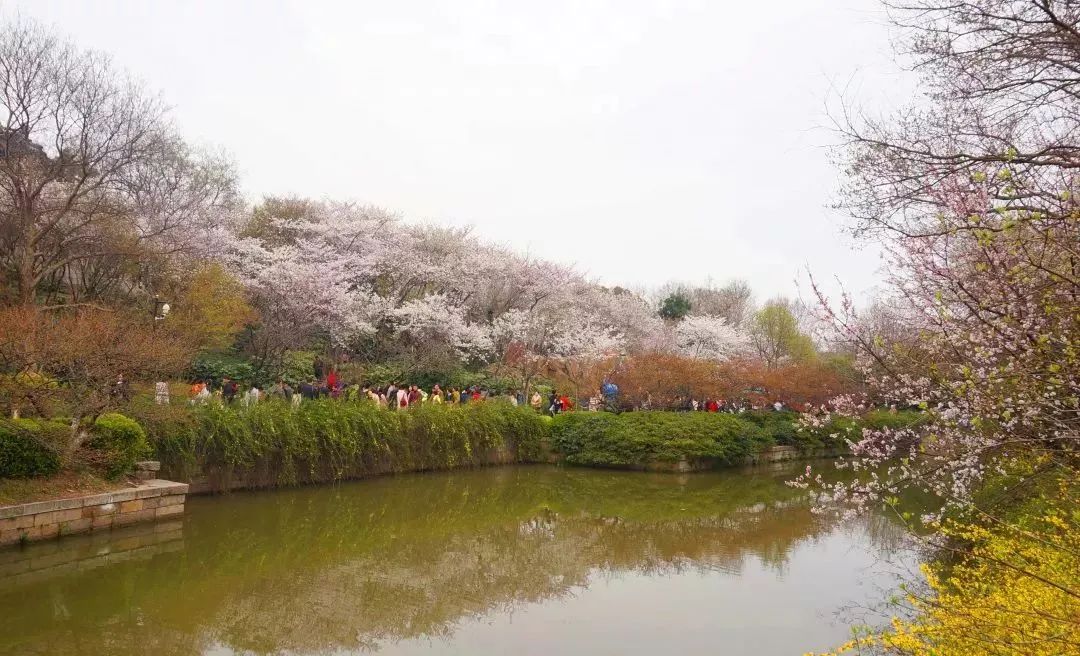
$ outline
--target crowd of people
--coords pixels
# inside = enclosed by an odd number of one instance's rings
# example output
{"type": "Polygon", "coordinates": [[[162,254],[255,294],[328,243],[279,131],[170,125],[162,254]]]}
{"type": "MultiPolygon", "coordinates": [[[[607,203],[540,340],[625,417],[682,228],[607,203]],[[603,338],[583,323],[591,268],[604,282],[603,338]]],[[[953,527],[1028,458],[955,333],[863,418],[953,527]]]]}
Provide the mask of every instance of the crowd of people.
{"type": "MultiPolygon", "coordinates": [[[[462,387],[433,385],[429,390],[414,384],[407,385],[395,382],[385,386],[374,386],[346,383],[331,370],[322,380],[314,378],[295,386],[282,379],[265,389],[225,377],[216,385],[209,381],[196,380],[191,383],[188,395],[190,405],[199,405],[214,401],[227,405],[250,406],[268,399],[277,399],[296,406],[304,401],[328,398],[349,401],[366,400],[391,410],[403,410],[423,404],[447,404],[462,405],[490,400],[501,400],[516,406],[527,406],[538,412],[553,416],[576,409],[576,405],[571,396],[553,389],[545,394],[535,390],[529,395],[519,389],[497,392],[477,385],[462,387]]],[[[761,405],[744,400],[680,397],[670,404],[655,405],[650,398],[632,408],[641,410],[658,409],[697,412],[718,412],[736,414],[764,409],[779,411],[804,409],[797,404],[792,407],[779,400],[761,405]]],[[[583,408],[592,411],[604,410],[611,411],[632,409],[621,405],[617,386],[606,380],[596,394],[583,402],[583,408]]],[[[170,404],[169,385],[159,381],[154,387],[156,404],[170,404]]],[[[126,380],[120,375],[110,392],[126,400],[130,393],[126,380]]]]}
{"type": "Polygon", "coordinates": [[[708,398],[702,399],[688,398],[676,400],[674,410],[683,411],[721,412],[737,414],[753,410],[770,409],[778,412],[792,409],[781,401],[775,401],[770,404],[760,405],[743,400],[739,401],[708,398]]]}
{"type": "MultiPolygon", "coordinates": [[[[416,385],[407,385],[396,382],[381,387],[348,383],[338,378],[332,370],[323,380],[314,379],[294,386],[283,379],[263,390],[254,384],[246,387],[236,380],[226,377],[216,386],[206,381],[192,381],[189,391],[189,402],[193,405],[207,403],[214,400],[227,405],[239,404],[249,406],[267,399],[278,399],[296,406],[304,401],[327,398],[349,401],[367,400],[392,410],[404,410],[421,404],[449,404],[462,405],[490,400],[502,400],[516,406],[528,406],[539,412],[545,412],[553,415],[571,410],[576,406],[569,396],[552,390],[546,397],[536,390],[527,399],[524,391],[515,389],[500,393],[478,386],[460,387],[451,386],[444,388],[437,383],[429,390],[416,385]]],[[[167,391],[163,395],[159,392],[156,396],[158,403],[169,403],[167,391]]]]}
{"type": "MultiPolygon", "coordinates": [[[[331,370],[323,379],[313,379],[295,386],[281,379],[264,390],[254,385],[246,385],[225,376],[217,386],[207,381],[192,381],[189,391],[189,404],[204,404],[214,400],[223,404],[249,406],[268,399],[277,399],[296,406],[304,401],[328,398],[349,401],[366,400],[392,410],[403,410],[423,404],[447,404],[462,405],[490,400],[501,400],[516,406],[528,406],[538,412],[555,415],[576,409],[576,404],[572,398],[553,389],[545,394],[535,390],[528,396],[523,390],[513,389],[503,392],[496,392],[477,385],[462,387],[434,385],[428,390],[414,384],[391,383],[385,386],[374,386],[346,383],[331,370]]],[[[678,399],[665,409],[677,411],[741,413],[764,408],[746,401],[687,397],[678,399]]],[[[583,406],[590,411],[619,409],[618,387],[606,380],[596,395],[589,398],[583,406]]],[[[155,399],[158,404],[169,404],[168,386],[160,381],[155,388],[155,399]]],[[[779,411],[792,409],[779,400],[763,407],[779,411]]],[[[114,393],[126,393],[126,385],[121,376],[114,393]]],[[[653,403],[646,401],[636,409],[653,409],[653,403]]]]}

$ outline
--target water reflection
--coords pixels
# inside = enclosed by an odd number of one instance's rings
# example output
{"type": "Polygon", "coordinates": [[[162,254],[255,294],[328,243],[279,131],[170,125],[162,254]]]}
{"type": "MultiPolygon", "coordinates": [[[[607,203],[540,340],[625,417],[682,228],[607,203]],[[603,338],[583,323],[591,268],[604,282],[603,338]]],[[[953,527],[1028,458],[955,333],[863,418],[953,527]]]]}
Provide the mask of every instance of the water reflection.
{"type": "MultiPolygon", "coordinates": [[[[860,544],[891,550],[901,531],[881,518],[845,527],[810,512],[799,492],[782,484],[791,472],[780,469],[687,476],[531,467],[398,477],[332,486],[192,499],[182,526],[153,550],[84,567],[72,556],[66,570],[37,566],[33,578],[0,564],[0,653],[63,654],[315,653],[405,649],[455,652],[455,635],[468,635],[480,618],[494,625],[529,608],[577,607],[599,580],[631,580],[642,595],[653,595],[648,585],[682,585],[688,594],[710,595],[721,585],[767,574],[764,580],[784,581],[794,558],[824,586],[843,586],[844,563],[824,556],[860,544]]],[[[100,536],[53,543],[54,554],[92,553],[103,548],[100,536]]],[[[469,648],[467,653],[521,651],[511,628],[497,644],[469,648]]],[[[44,546],[15,551],[41,566],[44,546]]],[[[666,632],[678,636],[680,617],[666,619],[666,632]]],[[[740,594],[763,596],[765,584],[740,594]]],[[[111,553],[125,553],[112,539],[111,553]]],[[[711,647],[724,651],[720,637],[711,647]]]]}

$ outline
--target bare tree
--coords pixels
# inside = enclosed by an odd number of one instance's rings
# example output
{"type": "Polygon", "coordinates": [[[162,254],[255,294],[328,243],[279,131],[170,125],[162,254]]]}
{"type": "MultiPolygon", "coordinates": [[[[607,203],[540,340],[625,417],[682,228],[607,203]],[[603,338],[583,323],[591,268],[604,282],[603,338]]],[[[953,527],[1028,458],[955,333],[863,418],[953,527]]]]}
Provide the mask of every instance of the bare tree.
{"type": "Polygon", "coordinates": [[[840,162],[849,173],[840,204],[858,219],[857,231],[865,233],[885,229],[913,236],[940,234],[939,214],[943,197],[961,198],[975,186],[989,190],[989,202],[998,210],[1034,211],[1057,218],[1071,212],[1070,198],[1080,160],[1080,3],[1072,0],[904,0],[885,3],[902,49],[926,89],[923,99],[895,115],[875,119],[846,107],[836,121],[846,138],[840,162]],[[989,168],[999,172],[989,186],[981,179],[989,168]]]}
{"type": "Polygon", "coordinates": [[[0,269],[11,301],[26,305],[40,301],[46,286],[66,303],[95,297],[103,288],[102,277],[116,277],[119,260],[144,261],[147,257],[166,255],[195,247],[220,210],[235,199],[232,169],[219,158],[197,154],[173,133],[161,102],[114,68],[103,55],[79,49],[32,22],[21,19],[0,29],[0,269]]]}

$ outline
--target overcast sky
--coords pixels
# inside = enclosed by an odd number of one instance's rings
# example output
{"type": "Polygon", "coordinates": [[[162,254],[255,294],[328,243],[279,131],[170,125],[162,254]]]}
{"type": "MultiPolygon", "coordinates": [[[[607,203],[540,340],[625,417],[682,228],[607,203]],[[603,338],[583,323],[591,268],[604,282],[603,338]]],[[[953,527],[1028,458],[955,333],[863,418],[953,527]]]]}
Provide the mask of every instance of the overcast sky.
{"type": "Polygon", "coordinates": [[[858,295],[873,287],[879,276],[877,250],[855,246],[842,232],[844,218],[826,209],[839,181],[824,146],[832,140],[824,107],[838,86],[863,104],[882,108],[903,98],[910,82],[893,63],[877,0],[775,0],[771,2],[487,1],[466,0],[178,2],[33,0],[1,3],[8,17],[17,12],[53,25],[84,46],[104,51],[166,98],[178,126],[194,142],[223,149],[236,160],[246,195],[285,194],[358,200],[396,210],[411,220],[470,225],[484,238],[578,267],[603,283],[653,287],[668,280],[747,279],[760,297],[798,294],[795,281],[808,266],[820,278],[838,277],[858,295]]]}

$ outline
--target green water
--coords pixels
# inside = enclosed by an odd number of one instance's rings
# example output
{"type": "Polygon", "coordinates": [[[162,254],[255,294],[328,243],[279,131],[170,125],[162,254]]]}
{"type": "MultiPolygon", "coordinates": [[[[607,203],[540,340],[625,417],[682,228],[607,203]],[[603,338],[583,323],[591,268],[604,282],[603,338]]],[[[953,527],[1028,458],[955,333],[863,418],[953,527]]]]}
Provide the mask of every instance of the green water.
{"type": "Polygon", "coordinates": [[[883,558],[897,556],[900,530],[881,517],[842,523],[810,512],[803,494],[782,484],[793,470],[777,468],[684,476],[544,467],[510,467],[439,474],[418,474],[318,487],[190,498],[184,520],[0,551],[0,653],[5,654],[439,654],[719,654],[788,655],[827,647],[844,639],[848,631],[833,613],[848,605],[878,599],[893,580],[883,558]]]}

